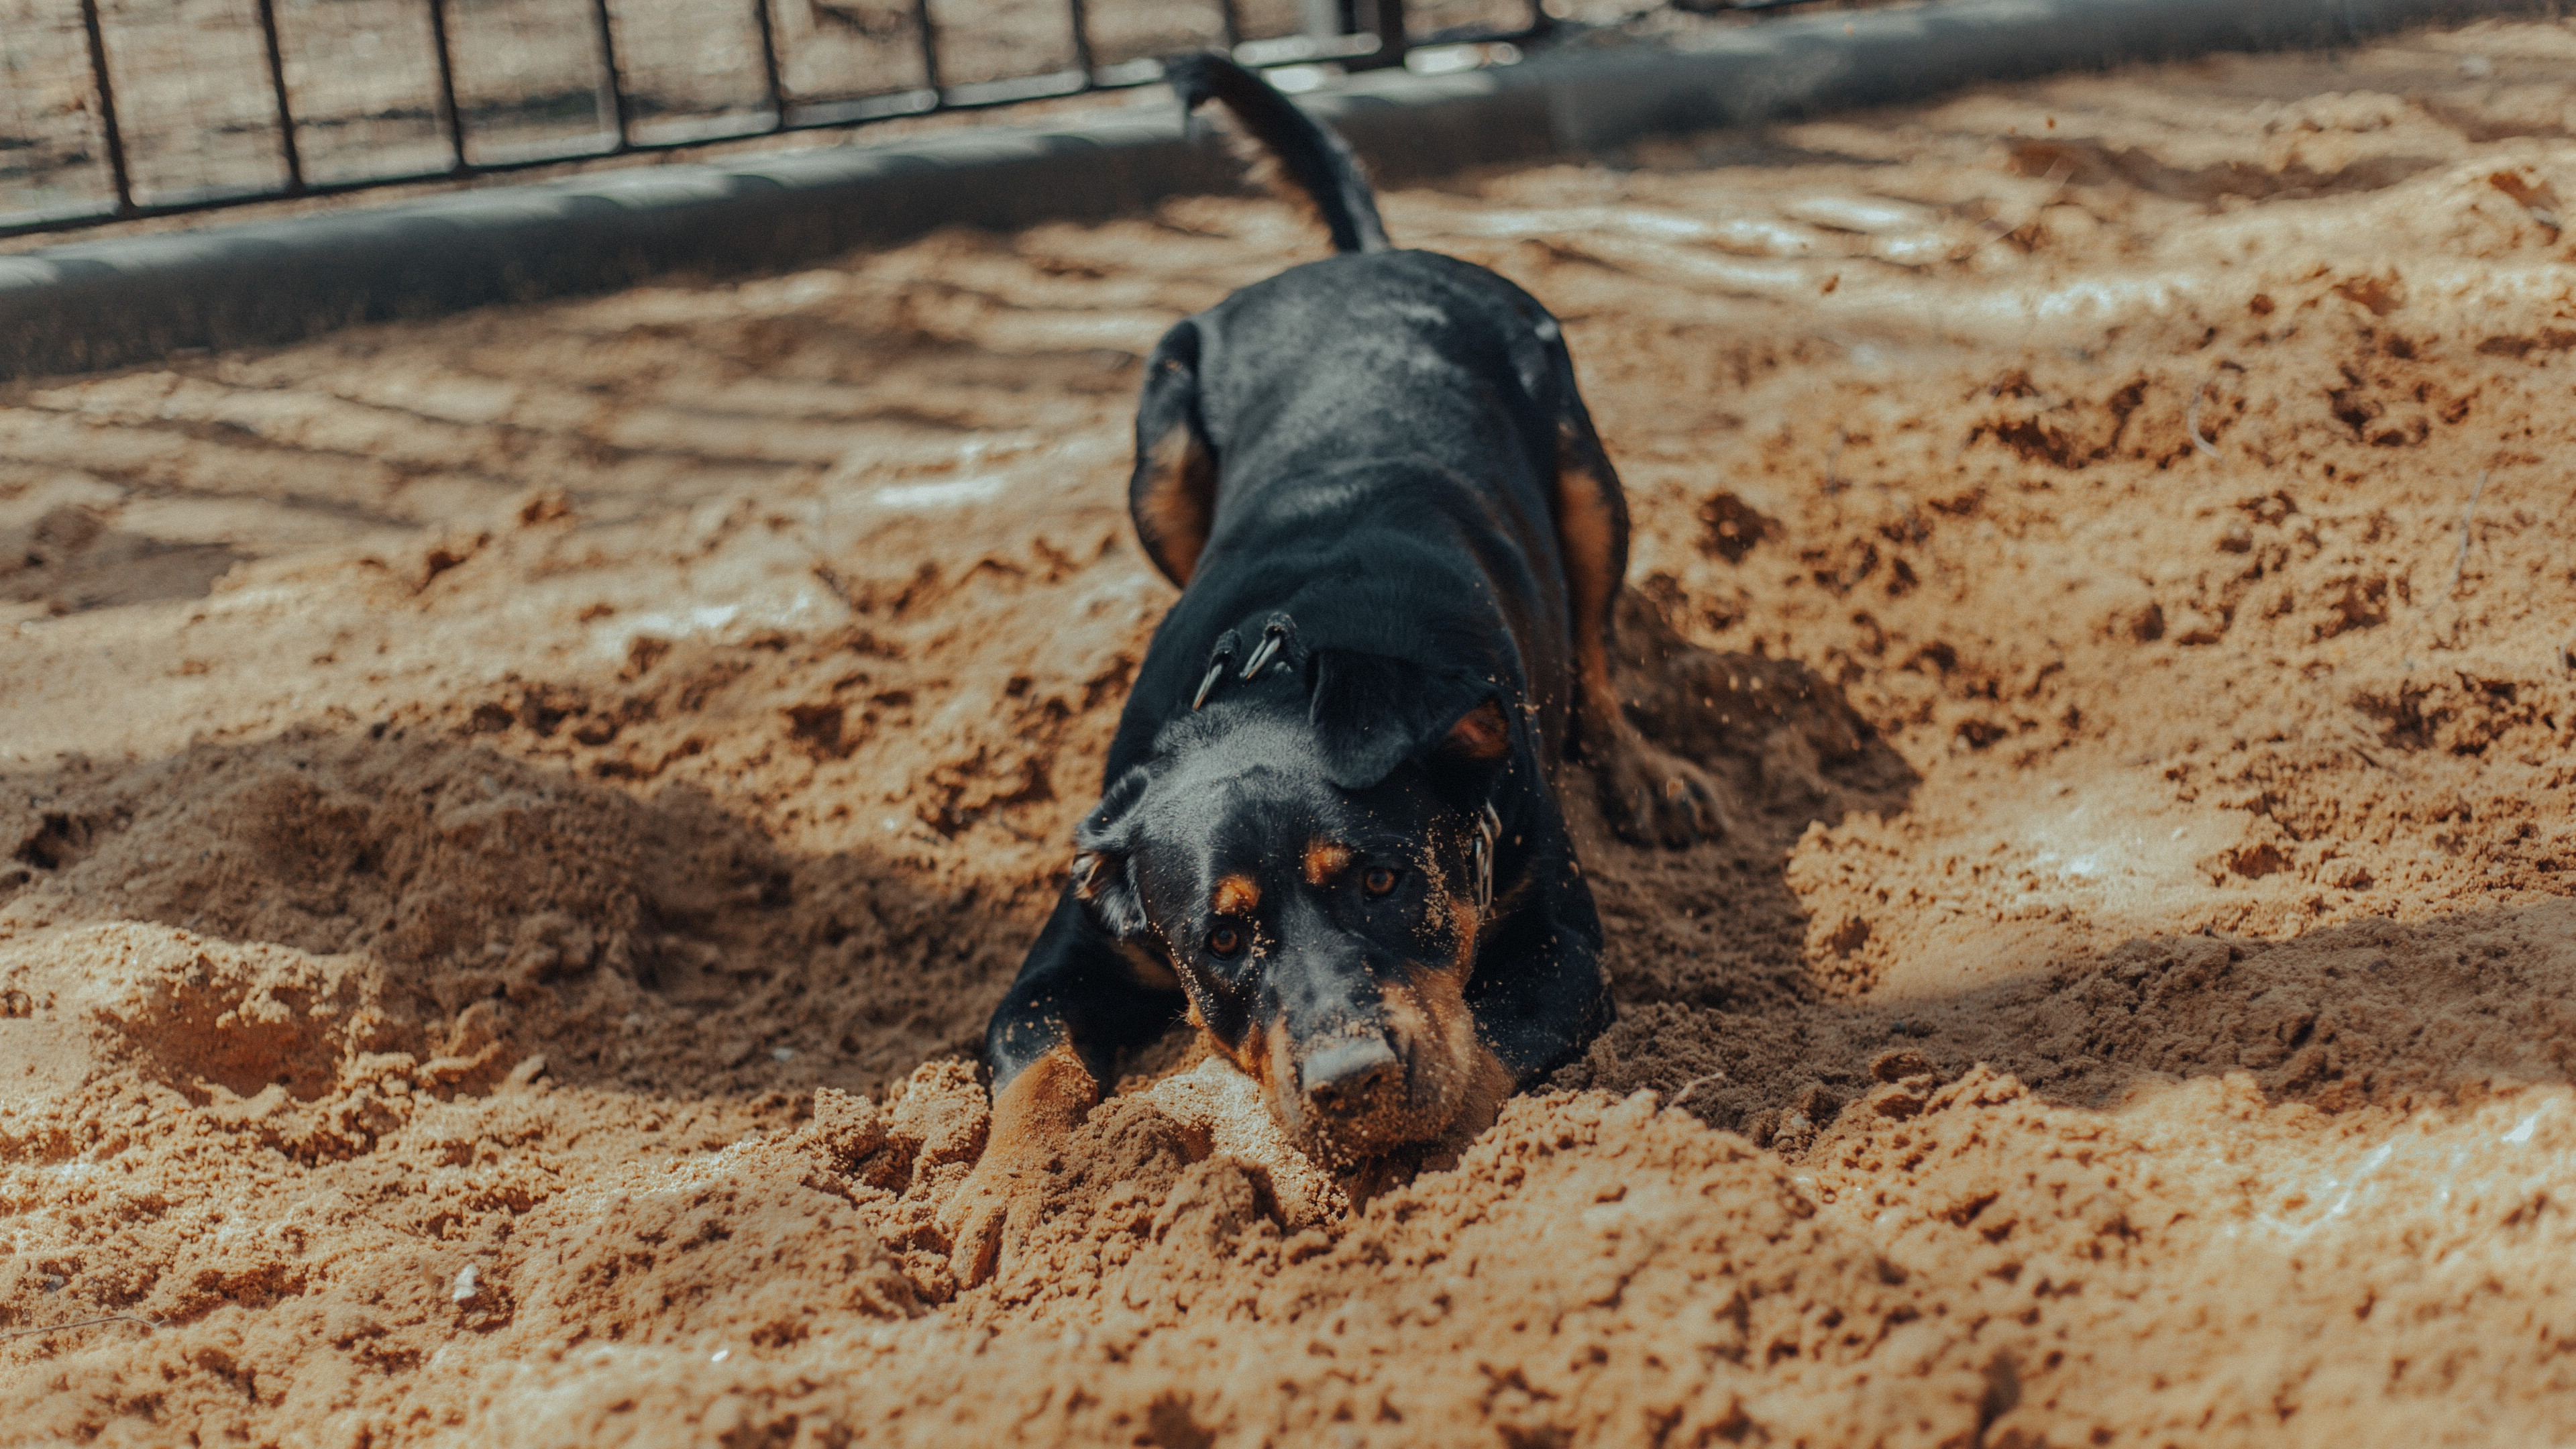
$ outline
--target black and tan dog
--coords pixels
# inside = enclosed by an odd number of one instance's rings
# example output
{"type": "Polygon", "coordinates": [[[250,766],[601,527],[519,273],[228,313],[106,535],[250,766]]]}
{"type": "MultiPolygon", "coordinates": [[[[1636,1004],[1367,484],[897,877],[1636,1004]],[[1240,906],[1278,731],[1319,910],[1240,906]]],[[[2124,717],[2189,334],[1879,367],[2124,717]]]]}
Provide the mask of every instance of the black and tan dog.
{"type": "Polygon", "coordinates": [[[967,1282],[990,1273],[1005,1223],[1101,1093],[1120,1051],[1156,1040],[1183,1014],[1262,1088],[1280,1124],[1323,1159],[1348,1162],[1481,1131],[1509,1093],[1581,1049],[1610,1019],[1598,921],[1553,790],[1570,742],[1598,772],[1611,825],[1632,837],[1679,844],[1720,831],[1716,789],[1702,773],[1646,744],[1623,714],[1610,682],[1612,607],[1626,567],[1628,515],[1552,316],[1519,288],[1484,268],[1432,253],[1389,249],[1371,194],[1341,141],[1231,61],[1206,56],[1175,63],[1170,78],[1187,106],[1221,100],[1321,214],[1339,253],[1246,288],[1170,330],[1150,358],[1138,415],[1131,512],[1147,552],[1183,593],[1155,635],[1109,753],[1104,798],[1077,829],[1073,877],[987,1032],[995,1105],[987,1155],[943,1215],[967,1282]]]}

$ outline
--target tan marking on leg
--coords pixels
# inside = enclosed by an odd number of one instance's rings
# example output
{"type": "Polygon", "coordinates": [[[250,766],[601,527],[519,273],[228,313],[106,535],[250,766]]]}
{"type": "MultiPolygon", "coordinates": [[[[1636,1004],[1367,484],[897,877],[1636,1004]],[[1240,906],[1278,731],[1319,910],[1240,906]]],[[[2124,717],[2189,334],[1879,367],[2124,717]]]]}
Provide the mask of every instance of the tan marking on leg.
{"type": "Polygon", "coordinates": [[[1065,1141],[1100,1098],[1099,1085],[1070,1043],[1061,1043],[1034,1061],[995,1096],[985,1155],[1012,1164],[1025,1164],[1033,1158],[1042,1159],[1065,1141]]]}
{"type": "Polygon", "coordinates": [[[1676,846],[1721,833],[1725,826],[1711,786],[1697,769],[1650,745],[1624,712],[1613,678],[1610,656],[1614,605],[1623,584],[1613,480],[1598,475],[1569,432],[1560,434],[1559,531],[1566,562],[1575,654],[1576,740],[1584,757],[1598,773],[1613,829],[1624,836],[1676,846]]]}
{"type": "Polygon", "coordinates": [[[1259,905],[1261,894],[1258,884],[1247,876],[1233,873],[1220,879],[1212,895],[1212,910],[1219,915],[1250,915],[1259,905]]]}
{"type": "Polygon", "coordinates": [[[1059,1043],[995,1093],[984,1150],[955,1193],[937,1209],[936,1222],[950,1240],[950,1267],[960,1283],[970,1286],[993,1276],[1009,1235],[1024,1232],[1041,1212],[1052,1172],[1076,1128],[1100,1098],[1100,1087],[1070,1043],[1059,1043]]]}
{"type": "Polygon", "coordinates": [[[1348,845],[1317,839],[1307,847],[1304,858],[1305,875],[1310,884],[1322,886],[1348,867],[1353,857],[1353,852],[1348,845]]]}
{"type": "Polygon", "coordinates": [[[1616,521],[1608,502],[1605,482],[1588,467],[1561,463],[1558,481],[1558,526],[1568,579],[1579,713],[1586,745],[1607,745],[1627,728],[1611,678],[1608,631],[1611,607],[1621,582],[1613,555],[1618,545],[1616,521]]]}
{"type": "Polygon", "coordinates": [[[1214,459],[1189,427],[1176,424],[1150,447],[1131,495],[1131,512],[1147,551],[1178,586],[1187,586],[1212,529],[1215,486],[1214,459]]]}

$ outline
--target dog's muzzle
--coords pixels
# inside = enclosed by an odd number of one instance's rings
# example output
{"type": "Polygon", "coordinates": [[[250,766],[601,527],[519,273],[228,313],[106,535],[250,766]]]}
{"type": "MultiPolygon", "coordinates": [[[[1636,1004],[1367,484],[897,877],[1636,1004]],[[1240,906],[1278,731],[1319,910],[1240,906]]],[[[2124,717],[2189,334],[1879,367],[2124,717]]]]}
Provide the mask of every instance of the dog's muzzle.
{"type": "Polygon", "coordinates": [[[1384,1037],[1372,1034],[1344,1038],[1319,1047],[1300,1064],[1300,1087],[1310,1113],[1332,1121],[1363,1117],[1389,1097],[1403,1093],[1403,1063],[1384,1037]]]}

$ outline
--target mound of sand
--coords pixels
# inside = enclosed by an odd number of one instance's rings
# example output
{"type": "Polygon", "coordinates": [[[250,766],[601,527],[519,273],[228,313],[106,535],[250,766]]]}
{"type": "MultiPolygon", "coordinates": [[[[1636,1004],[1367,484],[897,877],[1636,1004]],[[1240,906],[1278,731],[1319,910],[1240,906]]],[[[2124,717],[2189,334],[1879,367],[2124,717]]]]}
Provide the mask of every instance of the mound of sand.
{"type": "Polygon", "coordinates": [[[2576,1438],[2576,752],[2576,502],[2551,462],[2572,432],[2575,30],[2534,24],[1985,91],[1949,103],[1490,175],[1387,198],[1397,236],[1498,266],[1560,311],[1640,521],[1626,679],[1639,720],[1731,783],[1741,829],[1693,852],[1633,850],[1603,833],[1578,774],[1571,807],[1610,933],[1619,1025],[1446,1168],[1355,1193],[1296,1157],[1225,1068],[1167,1042],[1083,1128],[991,1285],[960,1293],[936,1219],[988,1130],[973,1046],[1055,889],[1127,682],[1169,593],[1133,548],[1120,508],[1137,360],[1169,321],[1315,247],[1286,207],[1213,199],[1106,226],[942,238],[806,274],[355,331],[300,348],[14,388],[0,417],[0,1423],[9,1442],[845,1442],[1926,1444],[2539,1443],[2576,1438]]]}

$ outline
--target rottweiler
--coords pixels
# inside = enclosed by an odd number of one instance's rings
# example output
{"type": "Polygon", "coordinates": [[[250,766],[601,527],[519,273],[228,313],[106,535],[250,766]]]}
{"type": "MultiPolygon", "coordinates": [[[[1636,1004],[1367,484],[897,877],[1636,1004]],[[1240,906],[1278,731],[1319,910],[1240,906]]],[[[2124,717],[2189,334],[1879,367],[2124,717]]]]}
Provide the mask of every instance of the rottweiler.
{"type": "Polygon", "coordinates": [[[1597,771],[1608,823],[1627,837],[1677,846],[1724,831],[1718,787],[1701,771],[1647,743],[1622,711],[1611,680],[1613,609],[1627,563],[1628,513],[1553,316],[1522,289],[1485,268],[1435,253],[1390,248],[1370,189],[1344,143],[1249,71],[1213,54],[1169,63],[1186,115],[1213,97],[1256,139],[1329,230],[1336,255],[1289,269],[1173,326],[1147,359],[1129,504],[1144,551],[1182,593],[1153,636],[1110,748],[1101,802],[1078,824],[1070,880],[986,1033],[994,1107],[986,1155],[942,1215],[962,1282],[990,1274],[1007,1224],[1026,1220],[1052,1160],[1113,1078],[1119,1053],[1157,1041],[1182,1015],[1259,1086],[1281,1127],[1323,1161],[1350,1165],[1423,1144],[1460,1144],[1492,1122],[1506,1096],[1581,1050],[1611,1019],[1599,921],[1554,790],[1570,745],[1597,771]]]}

